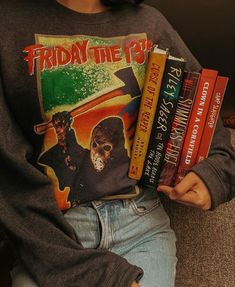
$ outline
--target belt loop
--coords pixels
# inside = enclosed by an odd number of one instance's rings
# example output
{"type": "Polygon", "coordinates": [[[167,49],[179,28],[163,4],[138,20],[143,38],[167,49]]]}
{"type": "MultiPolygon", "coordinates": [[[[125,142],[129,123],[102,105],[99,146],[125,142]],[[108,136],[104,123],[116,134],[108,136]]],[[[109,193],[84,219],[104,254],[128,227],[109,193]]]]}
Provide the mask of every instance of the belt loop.
{"type": "Polygon", "coordinates": [[[93,201],[91,201],[92,206],[93,204],[94,209],[96,209],[103,204],[103,201],[95,200],[93,201]]]}

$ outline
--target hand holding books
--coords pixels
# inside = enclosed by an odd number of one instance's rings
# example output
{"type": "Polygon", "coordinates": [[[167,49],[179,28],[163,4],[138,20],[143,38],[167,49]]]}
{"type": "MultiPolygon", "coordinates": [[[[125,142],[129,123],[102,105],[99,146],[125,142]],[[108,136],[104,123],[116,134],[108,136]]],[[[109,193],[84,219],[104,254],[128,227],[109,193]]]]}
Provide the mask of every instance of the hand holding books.
{"type": "Polygon", "coordinates": [[[157,191],[162,192],[170,198],[170,199],[182,204],[191,206],[202,209],[203,210],[207,210],[211,208],[211,197],[209,192],[206,186],[199,176],[197,176],[195,172],[190,172],[174,187],[172,187],[164,185],[160,185],[157,187],[157,191]]]}

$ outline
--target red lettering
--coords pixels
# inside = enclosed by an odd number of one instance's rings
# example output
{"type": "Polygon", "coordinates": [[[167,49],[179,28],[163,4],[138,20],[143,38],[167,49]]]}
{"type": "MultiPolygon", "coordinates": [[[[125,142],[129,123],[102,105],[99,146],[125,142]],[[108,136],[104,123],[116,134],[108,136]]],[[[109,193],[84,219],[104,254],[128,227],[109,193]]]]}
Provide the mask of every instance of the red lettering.
{"type": "Polygon", "coordinates": [[[62,47],[58,46],[57,49],[58,65],[61,66],[69,64],[71,60],[71,53],[66,49],[62,47]]]}
{"type": "Polygon", "coordinates": [[[27,62],[28,62],[28,70],[30,75],[32,75],[34,74],[35,60],[39,58],[38,50],[39,52],[42,49],[43,45],[39,45],[39,44],[37,45],[32,45],[28,46],[24,49],[24,53],[25,52],[29,54],[23,59],[27,62]]]}
{"type": "Polygon", "coordinates": [[[126,59],[127,63],[130,63],[131,59],[131,55],[133,59],[133,60],[139,64],[143,64],[145,60],[146,56],[145,51],[145,49],[142,49],[143,43],[142,44],[136,41],[137,40],[132,40],[129,44],[124,50],[126,55],[126,59]]]}
{"type": "Polygon", "coordinates": [[[91,47],[90,50],[94,52],[94,59],[96,63],[100,63],[100,48],[102,47],[94,46],[96,47],[91,47]]]}
{"type": "Polygon", "coordinates": [[[117,62],[122,60],[120,50],[120,46],[116,45],[112,46],[111,45],[110,50],[112,58],[113,63],[114,62],[117,62]]]}
{"type": "Polygon", "coordinates": [[[51,58],[52,66],[54,67],[58,65],[57,55],[57,51],[56,48],[53,48],[51,51],[52,55],[51,58]]]}
{"type": "Polygon", "coordinates": [[[53,65],[53,64],[50,59],[52,55],[51,49],[47,48],[42,48],[39,53],[40,53],[40,70],[43,71],[46,67],[50,69],[53,65]]]}
{"type": "Polygon", "coordinates": [[[103,63],[107,62],[111,62],[112,58],[111,60],[111,55],[109,47],[104,47],[100,49],[100,62],[103,63]]]}
{"type": "Polygon", "coordinates": [[[74,45],[72,45],[71,54],[71,63],[73,64],[77,62],[79,64],[81,64],[81,60],[79,52],[77,45],[72,44],[74,45]]]}
{"type": "Polygon", "coordinates": [[[80,52],[80,59],[81,63],[85,63],[87,60],[87,50],[89,41],[88,40],[84,40],[82,43],[78,42],[76,44],[80,52]]]}

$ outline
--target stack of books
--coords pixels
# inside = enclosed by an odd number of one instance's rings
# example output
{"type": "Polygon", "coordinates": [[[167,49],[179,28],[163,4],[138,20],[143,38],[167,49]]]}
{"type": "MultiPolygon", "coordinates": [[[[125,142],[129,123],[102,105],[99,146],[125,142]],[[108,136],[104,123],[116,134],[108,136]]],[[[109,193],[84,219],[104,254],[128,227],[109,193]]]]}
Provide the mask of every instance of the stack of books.
{"type": "Polygon", "coordinates": [[[228,77],[220,76],[217,70],[203,68],[200,73],[192,71],[189,72],[185,70],[185,60],[172,56],[168,50],[163,50],[156,47],[150,52],[147,66],[145,82],[143,89],[132,152],[129,171],[129,177],[140,181],[141,185],[149,187],[155,187],[159,184],[173,186],[179,182],[195,164],[206,158],[208,154],[228,81],[228,77]]]}

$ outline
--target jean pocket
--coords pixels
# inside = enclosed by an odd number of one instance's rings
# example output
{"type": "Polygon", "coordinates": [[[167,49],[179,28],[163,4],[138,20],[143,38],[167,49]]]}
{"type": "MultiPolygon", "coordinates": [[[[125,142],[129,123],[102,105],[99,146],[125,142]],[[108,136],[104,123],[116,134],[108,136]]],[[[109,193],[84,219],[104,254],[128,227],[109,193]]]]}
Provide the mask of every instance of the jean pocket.
{"type": "Polygon", "coordinates": [[[138,215],[145,215],[149,213],[156,208],[161,205],[161,202],[159,197],[156,191],[152,190],[144,189],[142,189],[140,195],[130,201],[130,205],[134,212],[138,215]]]}

